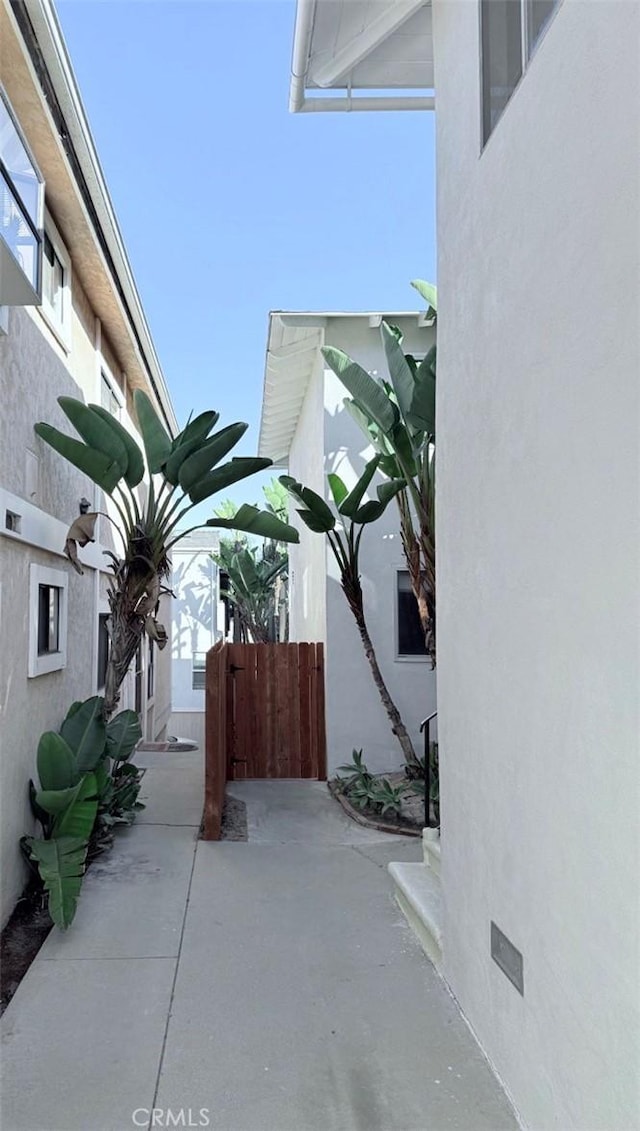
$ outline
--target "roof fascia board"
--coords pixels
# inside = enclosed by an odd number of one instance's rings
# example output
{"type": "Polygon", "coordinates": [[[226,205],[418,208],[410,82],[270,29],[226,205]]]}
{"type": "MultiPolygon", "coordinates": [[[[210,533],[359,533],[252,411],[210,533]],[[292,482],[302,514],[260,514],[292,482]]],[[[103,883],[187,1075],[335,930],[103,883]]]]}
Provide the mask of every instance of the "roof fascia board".
{"type": "Polygon", "coordinates": [[[104,177],[57,16],[51,0],[22,0],[21,5],[11,4],[15,8],[22,7],[34,30],[40,52],[64,119],[98,222],[96,236],[105,239],[107,254],[107,269],[110,265],[141,359],[141,364],[155,393],[170,431],[175,435],[179,429],[169,392],[156,352],[104,177]]]}

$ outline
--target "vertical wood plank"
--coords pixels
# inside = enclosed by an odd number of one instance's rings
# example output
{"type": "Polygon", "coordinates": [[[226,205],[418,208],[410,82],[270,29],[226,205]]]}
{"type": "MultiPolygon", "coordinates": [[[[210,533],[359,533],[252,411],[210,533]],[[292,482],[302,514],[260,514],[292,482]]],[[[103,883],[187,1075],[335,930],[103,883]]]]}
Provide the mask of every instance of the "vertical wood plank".
{"type": "Polygon", "coordinates": [[[227,780],[231,781],[235,780],[235,767],[234,762],[236,746],[235,707],[235,692],[234,681],[230,671],[233,660],[233,644],[226,644],[225,649],[225,658],[223,678],[226,732],[226,768],[227,780]]]}
{"type": "Polygon", "coordinates": [[[256,646],[255,680],[253,688],[253,700],[252,704],[255,723],[255,735],[254,774],[257,779],[266,776],[267,746],[267,733],[266,733],[264,692],[266,680],[266,645],[261,644],[256,646]]]}
{"type": "Polygon", "coordinates": [[[265,646],[266,652],[265,661],[265,685],[263,691],[263,698],[265,721],[265,727],[267,739],[264,767],[264,777],[271,778],[277,776],[277,723],[275,693],[276,672],[275,674],[276,645],[270,644],[265,646]]]}
{"type": "Polygon", "coordinates": [[[300,694],[299,647],[297,642],[286,644],[288,664],[288,698],[289,706],[288,771],[289,777],[301,778],[302,774],[300,738],[300,694]]]}
{"type": "Polygon", "coordinates": [[[311,719],[310,656],[312,645],[305,643],[300,643],[298,647],[298,687],[299,709],[299,741],[300,777],[309,778],[313,776],[311,733],[311,719]]]}
{"type": "Polygon", "coordinates": [[[288,667],[287,646],[274,645],[276,682],[275,689],[275,712],[277,733],[276,752],[276,776],[280,778],[286,778],[289,773],[288,756],[289,719],[288,686],[288,667]]]}
{"type": "Polygon", "coordinates": [[[257,722],[256,699],[256,669],[258,652],[260,645],[245,646],[244,670],[245,702],[246,715],[245,732],[246,755],[247,761],[245,770],[247,778],[255,778],[259,776],[257,752],[257,722]]]}
{"type": "Polygon", "coordinates": [[[222,810],[226,781],[225,702],[225,661],[224,646],[216,645],[207,653],[205,669],[205,796],[203,837],[207,840],[218,840],[220,836],[222,810]]]}
{"type": "Polygon", "coordinates": [[[247,723],[248,715],[246,667],[247,652],[251,645],[239,644],[233,644],[232,649],[233,676],[234,690],[234,736],[235,758],[234,774],[235,780],[244,780],[247,776],[247,723]]]}
{"type": "Polygon", "coordinates": [[[327,777],[326,725],[324,667],[324,645],[320,641],[316,646],[316,654],[315,675],[317,683],[316,705],[317,717],[317,776],[319,780],[325,781],[327,777]]]}

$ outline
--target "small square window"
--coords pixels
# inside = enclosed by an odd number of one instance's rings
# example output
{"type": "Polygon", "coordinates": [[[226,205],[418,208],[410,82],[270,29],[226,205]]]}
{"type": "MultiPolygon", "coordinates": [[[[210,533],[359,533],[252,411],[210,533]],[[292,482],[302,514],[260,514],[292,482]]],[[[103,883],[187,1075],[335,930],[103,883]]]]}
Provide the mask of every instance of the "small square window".
{"type": "Polygon", "coordinates": [[[60,630],[61,589],[57,586],[39,584],[38,632],[38,655],[41,656],[59,652],[60,630]]]}
{"type": "Polygon", "coordinates": [[[206,653],[194,653],[192,661],[192,690],[205,690],[206,682],[206,653]]]}
{"type": "Polygon", "coordinates": [[[64,310],[64,298],[65,268],[48,234],[45,232],[44,236],[43,259],[43,300],[47,305],[50,313],[58,324],[62,325],[64,310]]]}
{"type": "Polygon", "coordinates": [[[29,600],[29,651],[28,674],[31,678],[66,668],[67,628],[67,601],[68,575],[64,572],[37,565],[33,562],[30,567],[29,600]]]}
{"type": "Polygon", "coordinates": [[[398,658],[418,658],[427,656],[424,634],[416,600],[411,585],[409,572],[401,569],[397,574],[397,613],[396,617],[397,631],[396,649],[398,658]]]}

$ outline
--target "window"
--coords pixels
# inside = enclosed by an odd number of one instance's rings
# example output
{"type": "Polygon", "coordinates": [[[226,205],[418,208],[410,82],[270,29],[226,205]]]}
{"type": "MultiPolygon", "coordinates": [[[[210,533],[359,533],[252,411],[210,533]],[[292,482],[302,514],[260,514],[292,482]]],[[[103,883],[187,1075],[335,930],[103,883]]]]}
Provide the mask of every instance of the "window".
{"type": "Polygon", "coordinates": [[[64,349],[68,351],[70,344],[71,302],[71,261],[53,221],[47,213],[45,224],[46,228],[43,237],[42,281],[42,304],[40,310],[50,328],[64,349]]]}
{"type": "Polygon", "coordinates": [[[485,144],[509,101],[559,0],[481,0],[482,101],[483,121],[483,144],[485,144]]]}
{"type": "Polygon", "coordinates": [[[421,623],[416,600],[411,587],[409,571],[400,569],[397,573],[397,590],[396,594],[397,604],[396,618],[397,632],[396,648],[397,658],[419,658],[427,656],[424,634],[421,623]]]}
{"type": "Polygon", "coordinates": [[[194,653],[192,660],[192,690],[205,690],[206,680],[206,653],[194,653]]]}
{"type": "Polygon", "coordinates": [[[98,626],[98,646],[97,669],[97,687],[99,691],[105,687],[107,666],[108,665],[110,641],[108,627],[109,614],[100,614],[98,626]]]}
{"type": "Polygon", "coordinates": [[[141,641],[136,651],[135,670],[135,709],[139,716],[142,713],[143,705],[143,645],[141,641]]]}
{"type": "Polygon", "coordinates": [[[7,98],[0,86],[0,305],[37,305],[40,301],[41,273],[41,238],[43,195],[43,182],[36,165],[29,152],[7,98]]]}
{"type": "Polygon", "coordinates": [[[66,667],[67,626],[67,597],[68,575],[64,572],[31,564],[30,569],[29,634],[29,651],[28,674],[30,679],[66,667]]]}
{"type": "Polygon", "coordinates": [[[101,405],[105,409],[113,416],[117,419],[120,419],[121,411],[121,401],[115,390],[115,385],[107,374],[102,369],[101,374],[101,405]]]}

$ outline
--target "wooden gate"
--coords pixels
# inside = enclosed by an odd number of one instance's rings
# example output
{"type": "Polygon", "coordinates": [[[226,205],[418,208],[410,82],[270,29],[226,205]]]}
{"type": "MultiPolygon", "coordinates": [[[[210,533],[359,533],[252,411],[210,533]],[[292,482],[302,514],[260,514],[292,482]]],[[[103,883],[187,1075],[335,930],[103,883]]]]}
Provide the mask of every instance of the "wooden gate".
{"type": "Polygon", "coordinates": [[[206,656],[206,718],[205,839],[219,839],[225,782],[253,778],[305,778],[326,779],[326,751],[323,644],[319,643],[292,643],[288,644],[217,644],[206,656]]]}

